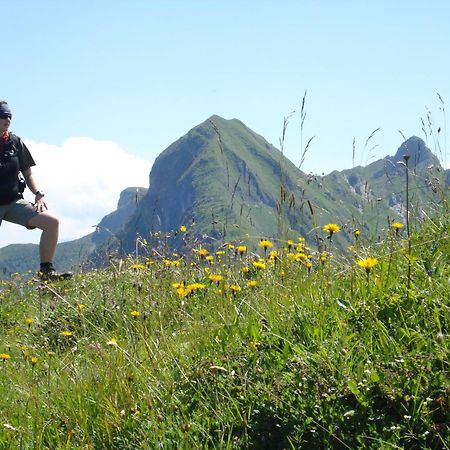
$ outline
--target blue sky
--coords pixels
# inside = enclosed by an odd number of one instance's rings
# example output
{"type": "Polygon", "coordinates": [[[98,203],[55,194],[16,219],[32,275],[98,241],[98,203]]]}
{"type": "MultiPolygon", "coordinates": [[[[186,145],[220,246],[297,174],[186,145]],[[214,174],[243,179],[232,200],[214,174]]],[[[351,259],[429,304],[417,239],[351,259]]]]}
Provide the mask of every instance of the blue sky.
{"type": "MultiPolygon", "coordinates": [[[[289,122],[284,149],[285,155],[298,166],[305,141],[314,136],[302,167],[305,172],[325,173],[352,167],[352,146],[355,138],[355,164],[365,164],[395,152],[402,142],[400,131],[407,137],[417,135],[425,139],[420,120],[431,113],[434,135],[428,138],[429,147],[435,152],[436,129],[441,126],[440,143],[446,153],[446,123],[437,92],[445,102],[450,101],[450,63],[448,59],[450,3],[445,0],[347,1],[324,0],[270,1],[225,1],[79,0],[75,2],[51,0],[0,1],[2,13],[3,61],[0,76],[0,98],[6,98],[14,111],[12,130],[29,142],[31,152],[47,162],[40,175],[41,184],[48,192],[48,203],[58,188],[56,172],[65,172],[68,187],[76,186],[79,172],[69,169],[76,159],[85,158],[84,165],[96,164],[97,172],[88,172],[96,191],[107,185],[111,196],[88,217],[94,223],[115,207],[120,190],[128,183],[148,185],[148,172],[153,161],[166,147],[214,113],[228,119],[237,118],[278,147],[285,117],[295,110],[289,122]],[[86,138],[83,149],[69,151],[65,143],[72,138],[86,138]],[[99,149],[105,141],[118,151],[113,162],[99,149]],[[306,90],[306,117],[301,137],[299,109],[306,90]],[[364,145],[371,132],[378,128],[368,147],[364,145]],[[108,173],[115,174],[114,184],[107,184],[108,173]],[[50,159],[51,149],[62,157],[50,159]],[[121,181],[116,165],[125,173],[121,181]]],[[[83,204],[78,198],[70,215],[55,196],[54,209],[74,226],[61,239],[70,239],[85,234],[88,225],[76,222],[83,204]]],[[[6,233],[2,224],[0,243],[36,241],[36,235],[19,238],[16,231],[6,233]]],[[[77,190],[92,189],[87,182],[77,190]]],[[[65,198],[67,208],[73,200],[65,198]]],[[[443,155],[445,165],[450,155],[443,155]]]]}

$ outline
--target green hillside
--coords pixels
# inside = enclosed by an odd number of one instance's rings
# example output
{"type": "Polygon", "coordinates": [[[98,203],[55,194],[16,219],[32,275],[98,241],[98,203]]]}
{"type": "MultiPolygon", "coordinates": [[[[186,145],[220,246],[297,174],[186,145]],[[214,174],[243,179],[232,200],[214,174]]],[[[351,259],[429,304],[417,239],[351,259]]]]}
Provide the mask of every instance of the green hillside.
{"type": "MultiPolygon", "coordinates": [[[[108,268],[90,271],[65,282],[37,286],[18,276],[2,284],[0,292],[0,448],[9,450],[28,449],[212,449],[394,449],[433,450],[450,448],[450,228],[447,197],[435,215],[410,228],[410,235],[392,227],[370,245],[364,232],[355,240],[351,257],[334,249],[326,256],[300,241],[291,243],[280,240],[264,243],[269,252],[260,247],[261,258],[242,246],[223,246],[220,252],[209,253],[192,242],[176,255],[169,249],[144,257],[112,261],[108,268]]],[[[327,232],[317,231],[326,240],[327,232]]]]}

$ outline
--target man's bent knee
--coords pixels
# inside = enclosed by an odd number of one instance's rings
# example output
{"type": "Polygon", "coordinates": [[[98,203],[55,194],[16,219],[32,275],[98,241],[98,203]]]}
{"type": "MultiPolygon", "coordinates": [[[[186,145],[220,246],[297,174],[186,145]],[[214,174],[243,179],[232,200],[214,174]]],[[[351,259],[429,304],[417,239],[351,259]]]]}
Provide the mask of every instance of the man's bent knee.
{"type": "Polygon", "coordinates": [[[59,219],[52,214],[46,211],[38,214],[31,219],[28,223],[28,227],[38,228],[42,230],[52,230],[57,231],[59,227],[59,219]]]}

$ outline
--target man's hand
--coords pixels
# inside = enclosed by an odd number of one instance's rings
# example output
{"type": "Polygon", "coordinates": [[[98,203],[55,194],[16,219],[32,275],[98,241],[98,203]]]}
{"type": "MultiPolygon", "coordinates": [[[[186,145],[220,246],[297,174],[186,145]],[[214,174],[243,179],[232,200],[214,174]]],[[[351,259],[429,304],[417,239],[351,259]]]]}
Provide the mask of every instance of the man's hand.
{"type": "Polygon", "coordinates": [[[35,200],[34,207],[37,212],[42,212],[48,209],[44,199],[44,195],[37,193],[35,197],[35,200]]]}

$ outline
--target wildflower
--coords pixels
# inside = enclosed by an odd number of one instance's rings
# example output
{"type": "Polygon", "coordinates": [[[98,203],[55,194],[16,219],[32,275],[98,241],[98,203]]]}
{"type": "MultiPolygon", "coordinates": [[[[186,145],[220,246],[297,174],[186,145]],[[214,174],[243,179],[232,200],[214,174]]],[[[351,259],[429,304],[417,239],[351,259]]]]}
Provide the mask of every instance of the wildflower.
{"type": "Polygon", "coordinates": [[[234,295],[241,291],[242,290],[240,286],[238,285],[233,284],[225,287],[231,291],[234,295]]]}
{"type": "Polygon", "coordinates": [[[375,258],[367,257],[369,258],[361,259],[356,263],[365,270],[368,274],[372,268],[376,265],[378,264],[378,260],[375,258]]]}
{"type": "Polygon", "coordinates": [[[214,274],[210,274],[208,277],[210,281],[215,282],[218,284],[222,281],[224,277],[221,275],[214,274]]]}
{"type": "Polygon", "coordinates": [[[31,318],[27,318],[26,320],[25,318],[25,323],[29,326],[35,321],[31,318]]]}
{"type": "Polygon", "coordinates": [[[308,259],[306,254],[304,253],[296,253],[294,256],[295,261],[299,262],[303,262],[307,260],[308,259]]]}
{"type": "Polygon", "coordinates": [[[247,281],[249,282],[247,283],[250,288],[253,288],[257,286],[257,281],[255,280],[249,280],[251,281],[247,281]]]}
{"type": "Polygon", "coordinates": [[[187,296],[192,294],[199,290],[202,290],[206,288],[206,287],[204,284],[200,283],[194,283],[187,285],[185,289],[184,290],[184,295],[182,296],[187,296]]]}
{"type": "Polygon", "coordinates": [[[73,335],[73,333],[67,330],[65,330],[61,332],[60,335],[62,336],[69,337],[73,335]]]}
{"type": "Polygon", "coordinates": [[[330,224],[326,224],[323,228],[323,232],[324,231],[329,233],[329,237],[331,240],[332,235],[341,231],[341,229],[339,225],[332,223],[328,223],[330,224]]]}
{"type": "Polygon", "coordinates": [[[353,233],[355,237],[355,239],[358,239],[359,235],[360,237],[361,231],[360,229],[355,229],[353,232],[353,233]]]}
{"type": "Polygon", "coordinates": [[[250,269],[248,266],[244,266],[242,269],[242,272],[246,274],[247,273],[251,270],[250,269]]]}
{"type": "Polygon", "coordinates": [[[110,340],[106,342],[106,345],[113,346],[117,346],[117,339],[113,338],[110,339],[110,340]]]}
{"type": "Polygon", "coordinates": [[[242,256],[247,250],[247,246],[245,245],[239,245],[236,249],[238,253],[242,256]]]}
{"type": "Polygon", "coordinates": [[[267,240],[261,239],[259,245],[261,247],[265,249],[263,250],[267,250],[267,248],[271,248],[273,247],[273,243],[271,241],[267,240]]]}
{"type": "Polygon", "coordinates": [[[216,255],[219,256],[221,256],[225,254],[225,251],[221,250],[217,251],[216,250],[216,255]]]}
{"type": "Polygon", "coordinates": [[[187,231],[187,227],[183,225],[182,224],[179,228],[180,232],[185,233],[187,231]]]}
{"type": "Polygon", "coordinates": [[[38,357],[34,356],[31,359],[31,363],[33,367],[37,364],[38,360],[38,357]]]}
{"type": "Polygon", "coordinates": [[[132,317],[136,318],[140,316],[141,313],[139,311],[135,310],[132,310],[134,311],[130,311],[132,312],[130,313],[132,317]]]}
{"type": "Polygon", "coordinates": [[[195,249],[194,252],[202,259],[206,257],[209,253],[209,251],[208,250],[204,248],[199,248],[201,249],[195,249]]]}
{"type": "Polygon", "coordinates": [[[332,257],[332,255],[330,253],[326,252],[321,252],[319,255],[319,261],[322,263],[326,262],[328,259],[332,257]]]}
{"type": "Polygon", "coordinates": [[[5,353],[0,353],[0,360],[5,361],[10,359],[12,357],[9,354],[5,353]]]}
{"type": "Polygon", "coordinates": [[[275,250],[270,252],[269,257],[270,259],[274,260],[278,259],[278,251],[275,250]]]}
{"type": "Polygon", "coordinates": [[[292,240],[288,240],[287,243],[288,250],[291,251],[291,250],[294,245],[294,241],[292,240]]]}
{"type": "Polygon", "coordinates": [[[393,222],[391,226],[394,230],[395,228],[396,233],[398,234],[401,229],[405,227],[404,226],[402,223],[398,222],[394,222],[394,224],[393,222]]]}
{"type": "Polygon", "coordinates": [[[215,258],[211,255],[207,255],[205,259],[210,263],[212,263],[214,259],[215,258]]]}
{"type": "Polygon", "coordinates": [[[139,270],[145,269],[145,265],[141,264],[133,264],[129,266],[130,269],[139,270]]]}
{"type": "Polygon", "coordinates": [[[85,307],[85,305],[83,304],[78,304],[78,308],[81,312],[85,307]]]}
{"type": "Polygon", "coordinates": [[[232,244],[228,244],[228,249],[232,250],[235,249],[235,245],[232,244]]]}
{"type": "Polygon", "coordinates": [[[266,268],[266,264],[262,261],[253,261],[252,264],[254,268],[262,270],[266,268]]]}

